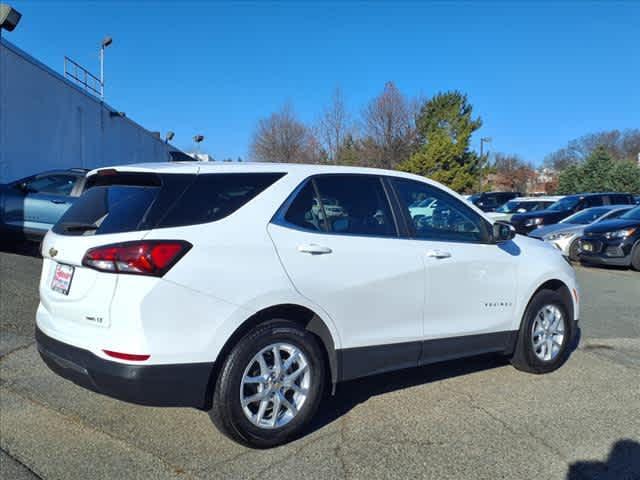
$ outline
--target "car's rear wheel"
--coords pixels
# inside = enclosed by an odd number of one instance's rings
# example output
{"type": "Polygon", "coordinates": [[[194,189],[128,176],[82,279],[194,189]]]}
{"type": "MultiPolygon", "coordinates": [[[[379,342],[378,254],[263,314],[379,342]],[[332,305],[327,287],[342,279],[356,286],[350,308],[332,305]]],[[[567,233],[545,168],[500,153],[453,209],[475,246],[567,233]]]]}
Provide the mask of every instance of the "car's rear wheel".
{"type": "Polygon", "coordinates": [[[631,267],[637,271],[640,271],[640,240],[636,242],[636,243],[632,250],[631,259],[631,267]]]}
{"type": "Polygon", "coordinates": [[[316,412],[324,391],[325,369],[321,347],[313,335],[296,324],[285,320],[275,320],[257,326],[241,339],[225,359],[216,384],[210,417],[221,432],[237,442],[256,448],[268,448],[288,442],[299,435],[316,412]]]}
{"type": "Polygon", "coordinates": [[[560,367],[569,355],[573,333],[574,323],[568,314],[569,310],[560,294],[551,290],[540,290],[532,299],[527,308],[522,321],[515,350],[511,362],[517,369],[533,373],[548,373],[560,367]]]}

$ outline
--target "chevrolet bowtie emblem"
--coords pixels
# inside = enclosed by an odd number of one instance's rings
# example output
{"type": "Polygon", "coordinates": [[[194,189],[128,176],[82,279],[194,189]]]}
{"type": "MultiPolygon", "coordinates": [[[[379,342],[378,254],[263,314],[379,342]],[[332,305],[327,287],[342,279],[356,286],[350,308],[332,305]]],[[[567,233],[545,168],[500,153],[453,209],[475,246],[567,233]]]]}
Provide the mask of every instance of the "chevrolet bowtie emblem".
{"type": "Polygon", "coordinates": [[[49,249],[49,253],[51,257],[55,257],[58,253],[58,252],[59,251],[52,247],[52,248],[49,249]]]}

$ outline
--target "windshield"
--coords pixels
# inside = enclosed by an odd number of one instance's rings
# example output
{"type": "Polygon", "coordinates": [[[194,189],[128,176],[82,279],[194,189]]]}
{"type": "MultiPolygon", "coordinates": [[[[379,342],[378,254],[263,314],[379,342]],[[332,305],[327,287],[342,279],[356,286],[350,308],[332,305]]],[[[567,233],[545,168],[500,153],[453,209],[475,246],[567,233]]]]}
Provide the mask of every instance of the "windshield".
{"type": "Polygon", "coordinates": [[[637,207],[627,212],[623,215],[619,217],[620,219],[639,220],[640,220],[640,207],[637,207]]]}
{"type": "Polygon", "coordinates": [[[532,211],[536,211],[545,208],[553,202],[536,201],[525,201],[511,200],[497,209],[496,208],[496,212],[503,213],[520,213],[532,211]]]}
{"type": "Polygon", "coordinates": [[[573,209],[579,202],[581,200],[577,197],[566,197],[556,202],[548,208],[548,210],[555,211],[564,211],[573,209]]]}
{"type": "Polygon", "coordinates": [[[591,223],[606,213],[611,209],[599,207],[583,210],[572,215],[561,221],[560,223],[572,224],[581,225],[586,225],[591,223]]]}

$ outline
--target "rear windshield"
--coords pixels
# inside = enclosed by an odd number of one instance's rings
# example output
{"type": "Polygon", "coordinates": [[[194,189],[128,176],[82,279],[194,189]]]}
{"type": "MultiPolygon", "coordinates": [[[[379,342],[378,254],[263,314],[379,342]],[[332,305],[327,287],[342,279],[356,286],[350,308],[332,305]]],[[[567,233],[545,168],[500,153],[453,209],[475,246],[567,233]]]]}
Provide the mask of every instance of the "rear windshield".
{"type": "Polygon", "coordinates": [[[67,211],[53,228],[53,232],[64,235],[93,235],[134,231],[211,222],[219,220],[233,213],[284,175],[283,173],[244,173],[191,175],[179,174],[127,174],[91,177],[88,182],[89,188],[67,211]]]}

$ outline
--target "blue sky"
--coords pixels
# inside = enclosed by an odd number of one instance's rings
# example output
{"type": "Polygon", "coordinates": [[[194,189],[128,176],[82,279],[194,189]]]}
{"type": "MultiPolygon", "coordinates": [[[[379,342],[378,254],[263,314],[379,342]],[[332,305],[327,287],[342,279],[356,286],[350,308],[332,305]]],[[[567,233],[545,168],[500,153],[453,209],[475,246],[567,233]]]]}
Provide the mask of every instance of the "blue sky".
{"type": "MultiPolygon", "coordinates": [[[[337,85],[342,89],[349,108],[356,113],[391,80],[408,96],[429,96],[441,90],[458,89],[466,93],[485,124],[479,134],[494,138],[490,150],[520,154],[525,160],[540,163],[545,155],[583,134],[606,129],[640,127],[640,1],[488,2],[258,2],[244,3],[144,1],[134,2],[44,2],[9,0],[24,16],[18,28],[4,37],[60,72],[64,54],[98,72],[98,44],[105,34],[115,39],[106,55],[106,101],[152,131],[176,131],[175,145],[190,149],[193,134],[205,134],[204,149],[218,158],[246,156],[251,135],[258,120],[290,101],[298,115],[307,122],[315,121],[337,85]]],[[[477,149],[480,135],[476,133],[473,146],[477,149]]]]}

